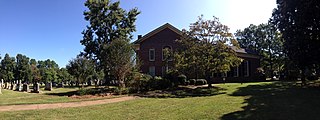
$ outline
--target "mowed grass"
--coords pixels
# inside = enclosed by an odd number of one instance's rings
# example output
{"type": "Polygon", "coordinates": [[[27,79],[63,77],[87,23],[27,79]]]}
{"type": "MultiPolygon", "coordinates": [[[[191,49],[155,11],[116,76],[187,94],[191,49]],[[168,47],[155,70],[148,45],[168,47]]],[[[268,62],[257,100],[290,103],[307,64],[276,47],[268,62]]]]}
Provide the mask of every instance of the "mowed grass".
{"type": "Polygon", "coordinates": [[[139,119],[178,119],[182,120],[187,119],[208,119],[212,120],[219,119],[225,120],[246,119],[259,120],[282,119],[298,120],[301,119],[317,119],[317,117],[320,113],[320,90],[318,86],[312,87],[300,87],[291,82],[263,82],[259,83],[244,83],[246,84],[235,83],[219,84],[214,86],[222,88],[220,92],[223,93],[210,96],[177,98],[142,98],[134,100],[116,103],[84,107],[43,110],[17,111],[13,112],[0,112],[1,119],[128,119],[132,120],[139,119]]]}
{"type": "Polygon", "coordinates": [[[0,106],[9,105],[31,104],[53,103],[68,102],[73,102],[89,100],[98,99],[103,99],[101,98],[97,98],[77,99],[73,98],[66,96],[68,95],[62,95],[65,93],[70,93],[75,92],[80,89],[75,87],[73,88],[55,88],[51,91],[46,91],[41,88],[41,93],[30,93],[14,91],[10,90],[2,89],[2,95],[0,95],[0,106]]]}

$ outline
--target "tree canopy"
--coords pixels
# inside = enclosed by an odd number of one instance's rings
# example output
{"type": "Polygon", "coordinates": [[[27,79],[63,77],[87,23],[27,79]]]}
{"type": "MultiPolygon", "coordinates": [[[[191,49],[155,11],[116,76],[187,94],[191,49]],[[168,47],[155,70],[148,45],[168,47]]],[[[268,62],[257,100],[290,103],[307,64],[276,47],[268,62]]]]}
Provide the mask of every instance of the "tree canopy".
{"type": "Polygon", "coordinates": [[[111,0],[86,0],[85,5],[89,10],[84,12],[85,20],[89,22],[89,25],[87,25],[85,30],[82,33],[84,38],[79,42],[85,46],[84,51],[80,54],[92,59],[96,60],[98,64],[102,67],[105,72],[105,75],[109,75],[111,73],[116,76],[120,84],[125,73],[126,75],[127,68],[122,69],[121,67],[125,67],[129,63],[122,63],[125,62],[130,62],[127,58],[128,54],[132,54],[132,50],[127,49],[127,46],[132,38],[132,34],[135,30],[135,23],[137,15],[140,13],[136,8],[129,10],[128,12],[120,7],[120,1],[114,2],[109,1],[111,0]],[[118,60],[123,60],[118,58],[116,62],[113,58],[120,54],[125,56],[118,56],[126,59],[123,62],[118,60]],[[114,61],[118,64],[113,64],[114,61]],[[122,47],[118,45],[124,45],[122,47]],[[126,51],[128,53],[122,53],[126,51]]]}
{"type": "Polygon", "coordinates": [[[277,8],[274,10],[272,18],[280,31],[284,40],[284,47],[290,61],[294,63],[291,65],[298,67],[301,71],[319,66],[320,46],[320,0],[277,0],[277,8]]]}
{"type": "Polygon", "coordinates": [[[176,69],[184,74],[189,75],[192,73],[197,77],[198,75],[203,76],[208,80],[210,85],[211,81],[212,73],[223,73],[229,71],[233,67],[239,65],[241,61],[241,59],[237,57],[235,51],[229,46],[239,47],[236,41],[231,33],[229,33],[229,28],[221,23],[217,17],[215,17],[211,20],[207,20],[203,19],[203,16],[200,16],[198,20],[190,25],[189,31],[184,30],[181,39],[177,41],[182,44],[182,49],[178,50],[175,54],[174,60],[176,69]]]}

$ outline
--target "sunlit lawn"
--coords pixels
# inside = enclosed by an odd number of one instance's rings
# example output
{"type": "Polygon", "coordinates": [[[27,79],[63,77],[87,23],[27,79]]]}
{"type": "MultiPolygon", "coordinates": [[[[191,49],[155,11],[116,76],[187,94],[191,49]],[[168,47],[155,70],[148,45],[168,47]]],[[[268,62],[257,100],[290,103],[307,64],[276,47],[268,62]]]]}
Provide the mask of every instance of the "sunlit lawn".
{"type": "Polygon", "coordinates": [[[259,83],[247,83],[243,84],[237,83],[231,83],[214,85],[221,88],[220,93],[210,96],[195,97],[173,98],[142,98],[134,100],[117,103],[85,107],[42,110],[19,111],[15,112],[1,112],[0,115],[2,119],[131,119],[174,119],[172,120],[181,119],[181,120],[188,119],[221,119],[225,120],[246,119],[260,120],[281,119],[288,119],[292,120],[297,119],[317,119],[317,117],[320,113],[320,90],[318,87],[304,88],[295,86],[293,82],[263,82],[259,83]]]}
{"type": "Polygon", "coordinates": [[[69,102],[73,102],[80,101],[96,99],[103,99],[101,98],[97,98],[79,99],[73,98],[66,96],[60,95],[47,95],[50,94],[57,94],[62,93],[60,94],[69,93],[75,92],[80,89],[76,87],[72,87],[74,88],[55,88],[51,91],[46,91],[41,88],[41,93],[32,93],[20,92],[16,91],[8,90],[3,89],[2,92],[4,94],[0,95],[0,106],[7,105],[29,104],[50,103],[69,102]]]}

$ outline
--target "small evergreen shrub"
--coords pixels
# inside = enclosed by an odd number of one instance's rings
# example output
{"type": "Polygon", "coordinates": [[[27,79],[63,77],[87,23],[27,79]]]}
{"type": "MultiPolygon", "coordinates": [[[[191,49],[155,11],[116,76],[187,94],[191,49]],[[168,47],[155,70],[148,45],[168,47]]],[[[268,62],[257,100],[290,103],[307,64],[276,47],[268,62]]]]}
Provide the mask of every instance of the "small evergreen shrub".
{"type": "Polygon", "coordinates": [[[196,81],[195,79],[189,79],[189,85],[195,85],[196,81]]]}
{"type": "Polygon", "coordinates": [[[195,83],[195,85],[203,85],[207,84],[207,81],[204,79],[197,79],[195,83]]]}
{"type": "Polygon", "coordinates": [[[179,82],[181,85],[185,85],[187,80],[187,79],[186,75],[180,74],[182,75],[180,75],[177,77],[179,82]]]}

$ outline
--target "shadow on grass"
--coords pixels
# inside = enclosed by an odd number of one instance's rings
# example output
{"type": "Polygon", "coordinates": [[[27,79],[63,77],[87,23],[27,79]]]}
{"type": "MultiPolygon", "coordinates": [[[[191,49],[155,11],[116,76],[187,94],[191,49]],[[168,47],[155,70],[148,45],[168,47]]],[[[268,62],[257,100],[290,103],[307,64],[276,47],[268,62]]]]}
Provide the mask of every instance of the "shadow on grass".
{"type": "Polygon", "coordinates": [[[199,87],[195,88],[185,87],[177,87],[179,88],[174,88],[166,90],[158,90],[150,91],[138,94],[137,95],[137,96],[151,98],[178,98],[195,97],[212,96],[221,94],[225,94],[227,92],[221,92],[225,90],[224,89],[217,87],[210,88],[206,87],[199,87]]]}
{"type": "Polygon", "coordinates": [[[46,95],[64,96],[68,96],[79,95],[77,96],[81,95],[79,96],[86,95],[93,95],[104,94],[113,92],[115,90],[112,88],[107,89],[109,88],[83,88],[85,89],[81,89],[74,91],[65,92],[55,93],[46,93],[46,95]]]}
{"type": "Polygon", "coordinates": [[[246,87],[239,88],[236,92],[232,93],[231,96],[244,96],[248,98],[245,100],[243,110],[234,112],[232,113],[226,114],[220,119],[225,120],[234,120],[238,119],[255,120],[268,120],[272,119],[279,120],[299,120],[306,119],[304,120],[315,119],[319,119],[318,117],[320,114],[320,91],[319,87],[312,87],[306,88],[298,87],[292,82],[275,82],[270,84],[254,85],[250,85],[246,87]]]}

